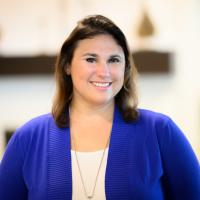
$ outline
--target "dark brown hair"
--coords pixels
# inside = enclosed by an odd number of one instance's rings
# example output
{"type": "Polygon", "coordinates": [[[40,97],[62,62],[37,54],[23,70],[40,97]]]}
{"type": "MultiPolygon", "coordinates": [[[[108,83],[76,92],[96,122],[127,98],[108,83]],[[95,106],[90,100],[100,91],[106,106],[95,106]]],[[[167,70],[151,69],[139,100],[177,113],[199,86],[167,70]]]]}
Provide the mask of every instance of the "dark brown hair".
{"type": "Polygon", "coordinates": [[[57,58],[55,69],[56,89],[55,99],[54,100],[52,110],[52,114],[56,122],[59,127],[65,127],[69,126],[69,120],[68,111],[69,107],[72,97],[73,89],[73,85],[72,80],[70,75],[67,75],[66,70],[71,63],[73,56],[75,50],[79,41],[82,40],[94,37],[94,36],[102,34],[107,34],[112,36],[117,43],[123,49],[125,57],[125,67],[124,82],[123,86],[119,92],[115,97],[115,102],[121,112],[123,117],[126,122],[130,122],[136,120],[138,116],[137,107],[137,98],[135,81],[136,79],[137,71],[133,63],[132,56],[127,43],[125,36],[118,26],[117,26],[109,19],[101,15],[91,15],[93,16],[88,16],[80,21],[65,41],[57,58]]]}

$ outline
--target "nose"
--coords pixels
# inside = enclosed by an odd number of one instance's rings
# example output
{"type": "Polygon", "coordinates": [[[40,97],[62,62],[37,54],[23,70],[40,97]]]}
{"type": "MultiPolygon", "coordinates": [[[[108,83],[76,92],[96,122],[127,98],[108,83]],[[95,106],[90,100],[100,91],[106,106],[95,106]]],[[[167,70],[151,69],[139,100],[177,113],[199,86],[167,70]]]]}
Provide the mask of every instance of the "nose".
{"type": "Polygon", "coordinates": [[[97,75],[102,77],[106,77],[110,75],[110,71],[108,63],[104,62],[100,63],[99,64],[97,67],[97,75]]]}

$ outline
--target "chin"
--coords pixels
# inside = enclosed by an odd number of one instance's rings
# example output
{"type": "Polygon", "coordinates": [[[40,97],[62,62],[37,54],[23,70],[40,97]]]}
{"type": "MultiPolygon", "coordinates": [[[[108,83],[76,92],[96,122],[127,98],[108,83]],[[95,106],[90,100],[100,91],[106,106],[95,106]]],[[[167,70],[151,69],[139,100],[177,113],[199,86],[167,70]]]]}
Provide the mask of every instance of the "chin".
{"type": "Polygon", "coordinates": [[[93,104],[98,106],[103,105],[112,104],[110,103],[114,102],[114,98],[110,99],[100,99],[93,101],[93,104]]]}

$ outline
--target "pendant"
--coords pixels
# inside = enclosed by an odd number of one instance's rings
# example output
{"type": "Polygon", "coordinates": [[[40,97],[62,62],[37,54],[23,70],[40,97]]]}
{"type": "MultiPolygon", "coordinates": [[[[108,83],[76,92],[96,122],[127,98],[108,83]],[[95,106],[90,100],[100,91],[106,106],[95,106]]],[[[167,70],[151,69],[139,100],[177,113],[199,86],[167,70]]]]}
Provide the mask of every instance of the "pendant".
{"type": "Polygon", "coordinates": [[[92,199],[94,197],[92,196],[87,196],[88,199],[92,199]]]}

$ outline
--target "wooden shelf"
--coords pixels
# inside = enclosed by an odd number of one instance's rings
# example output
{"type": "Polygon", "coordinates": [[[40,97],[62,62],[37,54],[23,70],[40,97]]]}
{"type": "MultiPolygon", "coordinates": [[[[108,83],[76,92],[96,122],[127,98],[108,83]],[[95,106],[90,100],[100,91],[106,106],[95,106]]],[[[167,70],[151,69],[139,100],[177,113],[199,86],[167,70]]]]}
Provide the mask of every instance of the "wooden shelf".
{"type": "Polygon", "coordinates": [[[0,57],[0,75],[21,75],[48,74],[52,74],[54,70],[55,60],[56,60],[56,56],[41,56],[29,57],[26,56],[22,57],[0,57]]]}
{"type": "MultiPolygon", "coordinates": [[[[0,76],[13,75],[36,75],[49,74],[53,74],[56,58],[56,56],[34,56],[26,57],[28,56],[20,57],[4,57],[0,56],[0,76]]],[[[141,73],[169,73],[171,68],[171,62],[172,56],[171,54],[167,52],[147,51],[137,51],[139,52],[134,52],[133,56],[135,64],[140,74],[141,73]]]]}

